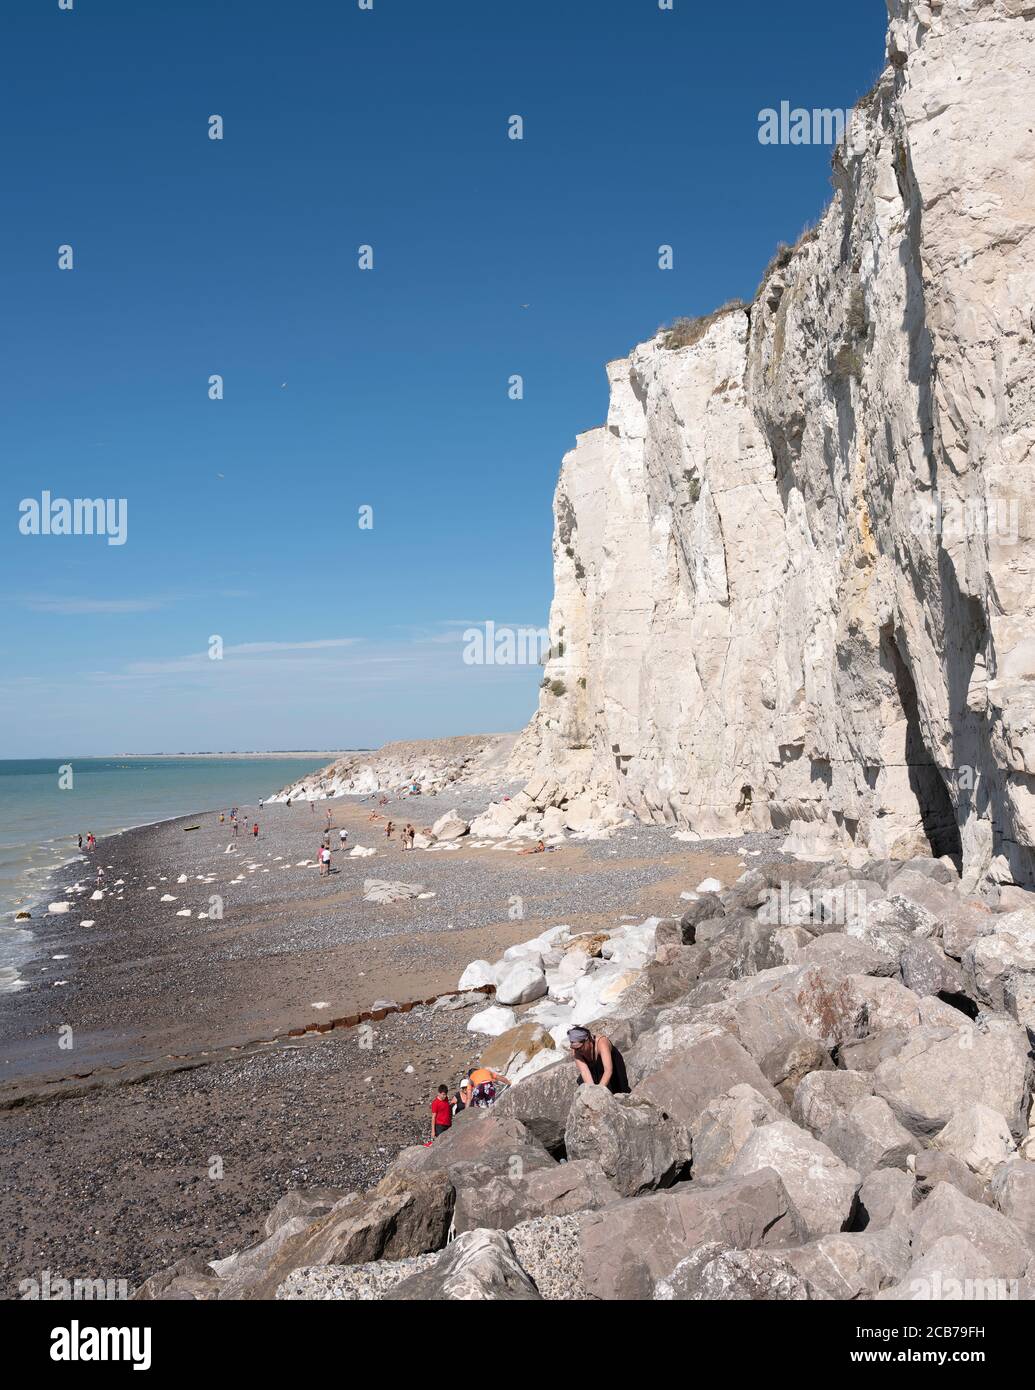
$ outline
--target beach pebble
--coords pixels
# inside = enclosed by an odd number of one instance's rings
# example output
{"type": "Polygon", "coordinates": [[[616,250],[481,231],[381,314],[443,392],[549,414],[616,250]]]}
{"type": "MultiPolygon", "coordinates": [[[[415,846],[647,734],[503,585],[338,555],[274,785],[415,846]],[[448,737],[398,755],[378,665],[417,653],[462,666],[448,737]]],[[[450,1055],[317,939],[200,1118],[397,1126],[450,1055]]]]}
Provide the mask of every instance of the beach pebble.
{"type": "Polygon", "coordinates": [[[722,891],[723,884],[714,877],[710,877],[703,880],[697,886],[696,893],[718,893],[722,891]]]}
{"type": "Polygon", "coordinates": [[[89,928],[95,925],[95,919],[86,919],[79,922],[80,927],[85,928],[89,928]]]}
{"type": "Polygon", "coordinates": [[[175,895],[163,894],[160,900],[163,902],[173,902],[177,900],[175,895]]]}
{"type": "Polygon", "coordinates": [[[48,906],[48,912],[52,914],[60,914],[68,911],[71,904],[67,901],[51,902],[48,906]]]}
{"type": "Polygon", "coordinates": [[[191,909],[183,909],[177,911],[176,915],[186,917],[191,917],[191,909]]]}

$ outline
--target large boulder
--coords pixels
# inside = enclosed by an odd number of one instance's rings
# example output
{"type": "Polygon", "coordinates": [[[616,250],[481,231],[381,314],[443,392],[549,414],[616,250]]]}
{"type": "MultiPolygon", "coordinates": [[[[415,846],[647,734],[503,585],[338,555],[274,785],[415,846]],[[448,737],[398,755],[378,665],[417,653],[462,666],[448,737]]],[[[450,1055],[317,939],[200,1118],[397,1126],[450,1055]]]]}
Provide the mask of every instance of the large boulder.
{"type": "Polygon", "coordinates": [[[921,1146],[916,1137],[899,1124],[887,1103],[879,1097],[872,1095],[858,1100],[849,1110],[838,1115],[822,1134],[822,1141],[846,1163],[864,1176],[879,1168],[904,1168],[909,1155],[917,1153],[921,1146]]]}
{"type": "Polygon", "coordinates": [[[990,907],[976,899],[961,897],[957,886],[937,882],[928,875],[916,872],[914,866],[902,871],[890,881],[888,890],[922,908],[937,924],[942,946],[947,955],[959,960],[967,948],[987,926],[992,918],[990,907]]]}
{"type": "Polygon", "coordinates": [[[963,1234],[952,1234],[935,1239],[923,1252],[914,1251],[912,1264],[898,1283],[875,1294],[878,1301],[936,1301],[940,1302],[1005,1301],[1020,1297],[1020,1281],[997,1274],[994,1262],[963,1234]]]}
{"type": "Polygon", "coordinates": [[[517,1261],[510,1243],[502,1232],[494,1230],[475,1230],[460,1234],[434,1264],[397,1284],[385,1294],[385,1301],[539,1301],[540,1294],[517,1261]]]}
{"type": "Polygon", "coordinates": [[[968,991],[979,1002],[1000,1010],[1006,1007],[1004,990],[1009,970],[1035,971],[1035,909],[1025,909],[992,918],[985,931],[964,951],[962,963],[968,991]]]}
{"type": "Polygon", "coordinates": [[[711,1101],[724,1094],[734,1085],[745,1084],[757,1092],[775,1109],[782,1112],[785,1108],[782,1099],[744,1047],[724,1028],[693,1026],[682,1034],[683,1041],[676,1044],[677,1029],[672,1029],[673,1045],[668,1053],[658,1045],[658,1037],[664,1038],[665,1024],[639,1040],[632,1051],[633,1077],[649,1064],[655,1068],[634,1086],[632,1094],[648,1098],[689,1128],[694,1127],[701,1112],[711,1101]]]}
{"type": "Polygon", "coordinates": [[[1019,1158],[1015,1158],[1000,1165],[992,1176],[989,1191],[996,1208],[1024,1233],[1030,1243],[1035,1244],[1035,1164],[1019,1158]]]}
{"type": "Polygon", "coordinates": [[[360,1193],[350,1194],[341,1190],[325,1188],[309,1189],[290,1189],[275,1205],[264,1222],[264,1232],[268,1238],[287,1222],[297,1218],[304,1218],[308,1224],[329,1212],[332,1207],[350,1197],[359,1201],[360,1193]]]}
{"type": "MultiPolygon", "coordinates": [[[[805,964],[777,968],[729,985],[722,1001],[702,1008],[700,1018],[716,1022],[734,1035],[758,1062],[771,1055],[778,1047],[807,1036],[829,1050],[875,1032],[896,1027],[912,1029],[924,1020],[925,1002],[894,979],[846,973],[831,964],[805,964]]],[[[950,1006],[932,1001],[945,1016],[950,1006]]]]}
{"type": "Polygon", "coordinates": [[[983,1102],[1005,1117],[1014,1135],[1026,1133],[1026,1106],[1031,1087],[1027,1034],[1011,1019],[1003,1015],[983,1016],[974,1024],[958,1013],[959,1023],[953,1027],[922,1026],[915,1029],[897,1054],[880,1063],[874,1073],[874,1090],[890,1104],[900,1122],[915,1133],[926,1137],[944,1128],[956,1111],[983,1102]]]}
{"type": "Polygon", "coordinates": [[[963,972],[958,962],[948,956],[934,941],[927,939],[915,939],[907,944],[901,953],[899,964],[902,980],[905,985],[919,995],[960,994],[964,992],[965,985],[963,972]]]}
{"type": "Polygon", "coordinates": [[[570,1215],[581,1211],[598,1209],[619,1200],[619,1195],[596,1162],[591,1160],[572,1160],[554,1167],[511,1174],[501,1173],[473,1165],[465,1171],[462,1181],[458,1182],[453,1228],[458,1232],[480,1228],[508,1230],[519,1223],[543,1217],[570,1215]]]}
{"type": "Polygon", "coordinates": [[[493,1070],[508,1078],[512,1072],[524,1067],[540,1052],[553,1049],[553,1040],[551,1034],[539,1024],[532,1022],[525,1022],[497,1036],[482,1052],[480,1065],[493,1070]]]}
{"type": "Polygon", "coordinates": [[[694,896],[680,918],[681,942],[686,945],[694,945],[696,940],[696,929],[699,923],[705,920],[725,917],[726,910],[720,898],[715,893],[706,893],[694,896]]]}
{"type": "Polygon", "coordinates": [[[534,959],[520,958],[509,962],[503,962],[496,970],[496,1002],[502,1006],[515,1005],[533,1002],[547,993],[547,981],[543,967],[534,959]]]}
{"type": "Polygon", "coordinates": [[[986,1185],[967,1166],[954,1156],[933,1148],[929,1148],[917,1153],[907,1165],[913,1174],[915,1200],[920,1201],[927,1197],[939,1183],[947,1182],[975,1201],[987,1202],[986,1185]]]}
{"type": "Polygon", "coordinates": [[[804,1240],[805,1229],[778,1175],[771,1168],[702,1189],[693,1183],[680,1185],[668,1191],[627,1201],[580,1218],[585,1289],[591,1298],[611,1300],[652,1299],[656,1282],[669,1276],[680,1261],[706,1242],[714,1241],[733,1249],[778,1248],[804,1240]]]}
{"type": "Polygon", "coordinates": [[[485,1036],[498,1036],[517,1027],[517,1016],[513,1009],[494,1004],[473,1014],[467,1023],[467,1031],[485,1036]]]}
{"type": "Polygon", "coordinates": [[[763,1250],[730,1250],[718,1242],[709,1242],[682,1260],[667,1278],[656,1281],[653,1298],[659,1301],[806,1301],[812,1296],[811,1287],[782,1255],[763,1250]]]}
{"type": "Polygon", "coordinates": [[[885,1228],[881,1230],[830,1234],[797,1249],[787,1251],[784,1259],[813,1291],[813,1296],[838,1301],[874,1298],[878,1292],[895,1284],[904,1274],[910,1263],[909,1241],[903,1231],[885,1228]]]}
{"type": "Polygon", "coordinates": [[[497,1100],[492,1108],[496,1119],[512,1119],[521,1123],[533,1137],[555,1156],[563,1155],[566,1123],[578,1088],[578,1074],[573,1062],[566,1060],[522,1079],[519,1085],[510,1087],[497,1100]]]}
{"type": "Polygon", "coordinates": [[[840,1116],[846,1113],[859,1101],[873,1094],[873,1079],[868,1072],[851,1070],[813,1071],[802,1078],[795,1090],[791,1110],[792,1119],[819,1136],[840,1116]]]}
{"type": "Polygon", "coordinates": [[[1006,1279],[1021,1278],[1032,1259],[1032,1251],[1022,1231],[1000,1212],[970,1199],[947,1183],[940,1183],[914,1210],[911,1221],[912,1248],[914,1257],[926,1255],[938,1241],[947,1236],[962,1236],[989,1262],[996,1277],[1006,1279]]]}
{"type": "Polygon", "coordinates": [[[1003,1116],[986,1105],[978,1102],[956,1111],[945,1127],[931,1139],[932,1146],[954,1156],[981,1178],[988,1180],[1000,1164],[1010,1157],[1015,1147],[1009,1126],[1003,1116]]]}
{"type": "Polygon", "coordinates": [[[292,1271],[278,1288],[275,1296],[278,1301],[378,1301],[395,1285],[421,1270],[433,1267],[439,1258],[439,1251],[425,1255],[409,1257],[401,1260],[383,1260],[348,1266],[338,1265],[303,1267],[292,1271]]]}
{"type": "Polygon", "coordinates": [[[212,1273],[208,1265],[202,1259],[186,1258],[146,1279],[134,1291],[130,1298],[137,1301],[208,1301],[218,1298],[222,1281],[212,1273]]]}
{"type": "Polygon", "coordinates": [[[772,1123],[782,1117],[770,1102],[750,1085],[740,1084],[709,1103],[696,1118],[691,1133],[693,1156],[692,1176],[695,1182],[707,1183],[724,1179],[737,1154],[753,1131],[760,1126],[772,1123]]]}
{"type": "Polygon", "coordinates": [[[458,984],[458,991],[479,990],[486,986],[495,986],[495,969],[488,961],[480,959],[469,963],[461,975],[458,984]]]}
{"type": "Polygon", "coordinates": [[[388,1173],[401,1175],[442,1173],[462,1174],[466,1165],[474,1164],[501,1173],[526,1172],[541,1168],[554,1168],[556,1162],[531,1132],[513,1116],[502,1113],[498,1103],[490,1108],[470,1108],[456,1116],[450,1129],[436,1139],[431,1147],[417,1145],[404,1149],[393,1162],[388,1173]]]}
{"type": "Polygon", "coordinates": [[[388,1175],[377,1187],[357,1200],[345,1199],[324,1216],[296,1231],[292,1221],[251,1251],[244,1251],[224,1273],[220,1298],[259,1300],[271,1299],[292,1270],[303,1267],[334,1264],[358,1264],[380,1259],[396,1259],[440,1249],[445,1243],[452,1216],[454,1200],[453,1185],[443,1173],[388,1175]]]}
{"type": "Polygon", "coordinates": [[[914,1183],[911,1174],[898,1169],[883,1168],[874,1170],[864,1179],[858,1195],[857,1225],[862,1229],[873,1231],[892,1226],[906,1228],[914,1203],[914,1183]]]}
{"type": "Polygon", "coordinates": [[[685,1127],[648,1098],[636,1095],[614,1095],[603,1086],[581,1086],[578,1091],[567,1120],[565,1132],[565,1148],[569,1159],[592,1159],[598,1162],[607,1178],[623,1196],[633,1196],[656,1188],[669,1186],[683,1176],[689,1167],[691,1156],[691,1139],[685,1127]]]}
{"type": "Polygon", "coordinates": [[[862,1180],[860,1174],[846,1164],[824,1144],[791,1122],[782,1120],[754,1130],[739,1151],[729,1170],[731,1177],[744,1177],[767,1168],[778,1173],[804,1225],[809,1238],[840,1231],[848,1224],[855,1210],[856,1196],[862,1180]]]}
{"type": "Polygon", "coordinates": [[[434,821],[431,828],[434,839],[441,842],[446,842],[456,840],[468,834],[470,829],[469,823],[460,816],[455,809],[447,812],[434,821]]]}
{"type": "Polygon", "coordinates": [[[519,1223],[506,1233],[518,1262],[536,1286],[543,1299],[557,1301],[585,1301],[588,1297],[585,1288],[578,1215],[537,1218],[519,1223]]]}
{"type": "Polygon", "coordinates": [[[775,1087],[782,1098],[788,1105],[792,1103],[797,1086],[805,1076],[826,1070],[831,1072],[836,1068],[831,1054],[823,1045],[811,1038],[804,1037],[783,1042],[759,1062],[762,1072],[775,1087]]]}

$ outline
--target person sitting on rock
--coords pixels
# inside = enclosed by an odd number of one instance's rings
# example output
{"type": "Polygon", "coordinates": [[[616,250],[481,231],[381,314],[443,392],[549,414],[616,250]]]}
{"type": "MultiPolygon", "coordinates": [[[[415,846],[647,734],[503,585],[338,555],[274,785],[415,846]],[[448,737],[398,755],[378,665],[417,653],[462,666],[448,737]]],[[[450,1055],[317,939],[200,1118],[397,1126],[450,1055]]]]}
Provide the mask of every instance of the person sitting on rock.
{"type": "Polygon", "coordinates": [[[508,1087],[510,1083],[506,1078],[490,1068],[479,1067],[472,1070],[469,1074],[469,1080],[472,1088],[470,1105],[477,1108],[485,1108],[491,1105],[496,1098],[498,1086],[508,1087]]]}
{"type": "Polygon", "coordinates": [[[613,1094],[630,1093],[630,1087],[622,1054],[604,1034],[594,1036],[588,1028],[577,1026],[569,1029],[567,1033],[568,1042],[579,1073],[578,1084],[606,1086],[613,1094]]]}

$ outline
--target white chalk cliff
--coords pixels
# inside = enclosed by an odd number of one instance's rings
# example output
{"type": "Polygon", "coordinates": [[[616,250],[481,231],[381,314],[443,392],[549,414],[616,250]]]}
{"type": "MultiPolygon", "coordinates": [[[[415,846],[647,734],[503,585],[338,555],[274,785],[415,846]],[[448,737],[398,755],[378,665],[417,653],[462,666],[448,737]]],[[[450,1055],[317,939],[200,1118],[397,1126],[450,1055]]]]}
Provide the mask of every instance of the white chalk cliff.
{"type": "Polygon", "coordinates": [[[611,391],[607,424],[582,436],[564,459],[555,500],[553,656],[547,665],[539,710],[521,745],[537,769],[522,803],[576,805],[576,822],[606,803],[705,834],[779,826],[800,848],[859,847],[880,855],[959,850],[973,879],[1035,881],[1035,668],[1033,499],[1035,474],[1035,0],[889,0],[888,66],[833,158],[835,195],[818,228],[771,268],[753,305],[720,314],[693,344],[672,350],[661,334],[608,367],[611,391]]]}

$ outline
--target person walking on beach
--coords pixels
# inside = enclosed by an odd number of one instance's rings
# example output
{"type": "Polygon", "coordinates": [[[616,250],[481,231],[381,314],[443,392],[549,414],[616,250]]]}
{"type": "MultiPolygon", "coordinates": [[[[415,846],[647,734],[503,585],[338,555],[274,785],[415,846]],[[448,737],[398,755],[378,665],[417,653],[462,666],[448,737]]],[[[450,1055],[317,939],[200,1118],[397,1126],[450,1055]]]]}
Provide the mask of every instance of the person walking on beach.
{"type": "Polygon", "coordinates": [[[259,833],[259,826],[257,822],[254,822],[252,828],[253,838],[257,840],[259,833]]]}
{"type": "Polygon", "coordinates": [[[231,821],[233,832],[234,837],[236,838],[238,834],[238,822],[236,816],[232,816],[231,821]]]}
{"type": "Polygon", "coordinates": [[[340,848],[343,853],[346,849],[348,834],[348,830],[342,827],[339,831],[340,848]]]}
{"type": "Polygon", "coordinates": [[[79,833],[77,839],[78,837],[78,847],[81,852],[83,845],[83,837],[81,833],[79,833]]]}
{"type": "Polygon", "coordinates": [[[96,842],[95,838],[92,832],[89,832],[87,836],[87,849],[92,850],[95,848],[96,842]]]}
{"type": "Polygon", "coordinates": [[[450,1128],[452,1123],[452,1112],[448,1097],[448,1087],[442,1083],[438,1088],[438,1092],[431,1104],[432,1116],[432,1139],[436,1139],[450,1128]]]}
{"type": "Polygon", "coordinates": [[[329,849],[325,843],[319,851],[320,876],[329,876],[331,863],[331,854],[329,849]]]}
{"type": "Polygon", "coordinates": [[[389,820],[386,825],[385,832],[386,838],[390,839],[392,835],[394,827],[394,821],[389,820]]]}

